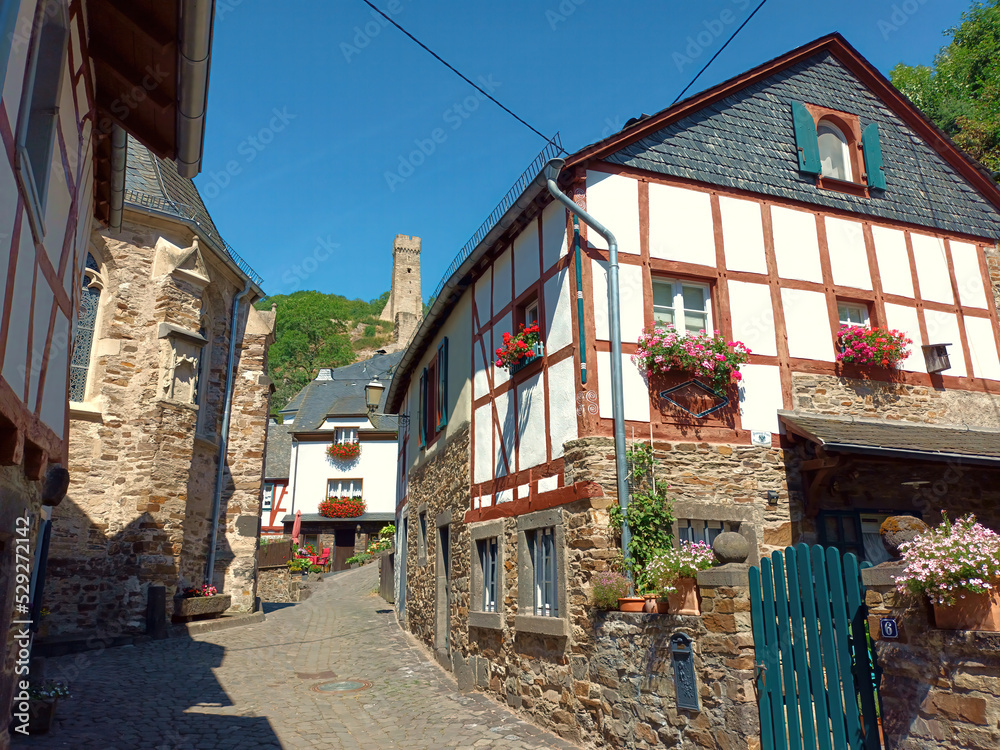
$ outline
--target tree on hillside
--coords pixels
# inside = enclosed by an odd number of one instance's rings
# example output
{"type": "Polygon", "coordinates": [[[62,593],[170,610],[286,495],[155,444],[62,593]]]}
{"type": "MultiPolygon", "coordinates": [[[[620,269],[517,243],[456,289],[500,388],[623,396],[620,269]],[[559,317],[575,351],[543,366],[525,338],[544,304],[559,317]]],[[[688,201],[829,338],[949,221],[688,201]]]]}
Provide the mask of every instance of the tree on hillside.
{"type": "Polygon", "coordinates": [[[256,304],[257,309],[269,310],[272,304],[277,304],[277,322],[276,339],[269,351],[269,375],[274,382],[276,390],[272,397],[272,413],[277,414],[299,390],[312,380],[320,367],[339,367],[356,362],[357,343],[368,344],[382,334],[391,334],[391,324],[377,319],[388,299],[388,292],[369,302],[313,291],[298,291],[288,295],[279,295],[263,299],[256,304]],[[362,339],[351,334],[361,324],[363,330],[362,339]]]}
{"type": "Polygon", "coordinates": [[[962,17],[962,23],[944,32],[952,40],[937,53],[932,66],[910,66],[899,63],[890,73],[891,82],[964,150],[995,172],[1000,170],[1000,0],[993,0],[986,4],[975,3],[962,17]]]}

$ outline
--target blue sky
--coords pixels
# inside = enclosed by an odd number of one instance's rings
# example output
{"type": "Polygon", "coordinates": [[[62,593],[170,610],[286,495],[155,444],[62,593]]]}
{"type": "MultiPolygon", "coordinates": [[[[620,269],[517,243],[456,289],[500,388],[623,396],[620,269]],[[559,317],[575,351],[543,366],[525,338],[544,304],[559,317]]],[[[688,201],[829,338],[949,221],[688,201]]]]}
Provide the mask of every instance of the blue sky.
{"type": "MultiPolygon", "coordinates": [[[[380,25],[362,0],[217,0],[209,105],[203,171],[195,180],[221,233],[265,279],[264,290],[273,295],[307,288],[370,300],[389,288],[392,239],[398,233],[422,237],[422,294],[429,297],[449,263],[544,144],[542,139],[474,90],[393,27],[380,25]]],[[[559,132],[569,153],[616,131],[632,116],[664,109],[756,6],[758,0],[710,0],[706,2],[549,0],[473,3],[450,0],[373,0],[381,9],[473,80],[485,82],[494,96],[544,134],[559,132]]],[[[969,3],[950,0],[769,0],[691,89],[689,95],[836,29],[885,75],[896,63],[929,64],[969,3]]]]}

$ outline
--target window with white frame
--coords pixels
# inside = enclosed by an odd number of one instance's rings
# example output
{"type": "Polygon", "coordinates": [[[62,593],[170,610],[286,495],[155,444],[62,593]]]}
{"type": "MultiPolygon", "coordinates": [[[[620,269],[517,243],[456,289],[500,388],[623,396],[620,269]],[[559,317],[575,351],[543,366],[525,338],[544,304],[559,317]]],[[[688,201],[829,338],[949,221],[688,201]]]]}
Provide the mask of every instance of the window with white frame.
{"type": "Polygon", "coordinates": [[[328,479],[328,497],[343,497],[358,498],[362,496],[362,479],[337,479],[328,479]]]}
{"type": "Polygon", "coordinates": [[[272,510],[275,485],[272,483],[265,483],[262,502],[262,510],[268,511],[272,510]]]}
{"type": "Polygon", "coordinates": [[[550,527],[536,529],[529,533],[530,554],[532,558],[534,577],[534,615],[544,616],[559,617],[556,583],[555,529],[550,527]]]}
{"type": "Polygon", "coordinates": [[[853,180],[848,139],[839,127],[826,120],[820,120],[817,126],[817,135],[821,172],[822,176],[848,181],[853,180]]]}
{"type": "Polygon", "coordinates": [[[710,289],[708,285],[672,279],[654,278],[652,283],[653,289],[653,304],[654,322],[658,325],[674,325],[677,331],[696,333],[700,331],[712,332],[713,328],[711,312],[710,289]]]}
{"type": "Polygon", "coordinates": [[[867,306],[860,303],[838,302],[838,309],[839,321],[841,326],[867,326],[869,323],[869,315],[867,306]]]}
{"type": "Polygon", "coordinates": [[[345,444],[358,442],[358,432],[357,428],[335,428],[334,433],[334,442],[337,444],[345,444]]]}
{"type": "Polygon", "coordinates": [[[498,537],[491,537],[484,539],[478,540],[477,544],[483,583],[482,590],[481,611],[488,612],[497,612],[498,553],[498,537]]]}
{"type": "Polygon", "coordinates": [[[528,327],[539,322],[539,315],[538,300],[536,299],[526,305],[524,309],[524,323],[525,327],[528,327]]]}

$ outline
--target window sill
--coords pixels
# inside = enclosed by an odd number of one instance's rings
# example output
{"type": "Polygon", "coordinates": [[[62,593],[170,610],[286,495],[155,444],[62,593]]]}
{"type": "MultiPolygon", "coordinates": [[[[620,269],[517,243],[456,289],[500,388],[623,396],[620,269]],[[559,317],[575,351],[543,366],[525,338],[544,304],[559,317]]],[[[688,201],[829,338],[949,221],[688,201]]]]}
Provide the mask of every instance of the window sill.
{"type": "Polygon", "coordinates": [[[870,198],[867,186],[863,184],[820,175],[817,178],[816,186],[821,189],[836,191],[864,198],[870,198]]]}
{"type": "Polygon", "coordinates": [[[99,405],[93,402],[71,402],[69,404],[69,413],[70,419],[75,419],[103,423],[103,414],[99,405]]]}
{"type": "Polygon", "coordinates": [[[569,637],[569,624],[567,619],[563,617],[554,617],[531,615],[516,615],[515,620],[515,629],[519,632],[558,637],[569,637]]]}
{"type": "Polygon", "coordinates": [[[502,614],[498,612],[470,611],[468,615],[468,620],[469,626],[483,629],[502,630],[503,622],[503,618],[502,614]]]}

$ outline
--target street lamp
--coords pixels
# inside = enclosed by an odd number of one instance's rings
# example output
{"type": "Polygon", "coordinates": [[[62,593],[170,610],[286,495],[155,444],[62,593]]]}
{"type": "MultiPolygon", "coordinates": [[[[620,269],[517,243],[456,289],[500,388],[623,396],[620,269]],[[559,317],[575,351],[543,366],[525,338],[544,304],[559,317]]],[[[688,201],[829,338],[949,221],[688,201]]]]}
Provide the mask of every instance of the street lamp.
{"type": "Polygon", "coordinates": [[[371,382],[365,386],[366,401],[369,414],[373,414],[380,404],[382,395],[386,387],[378,380],[376,375],[371,382]]]}

